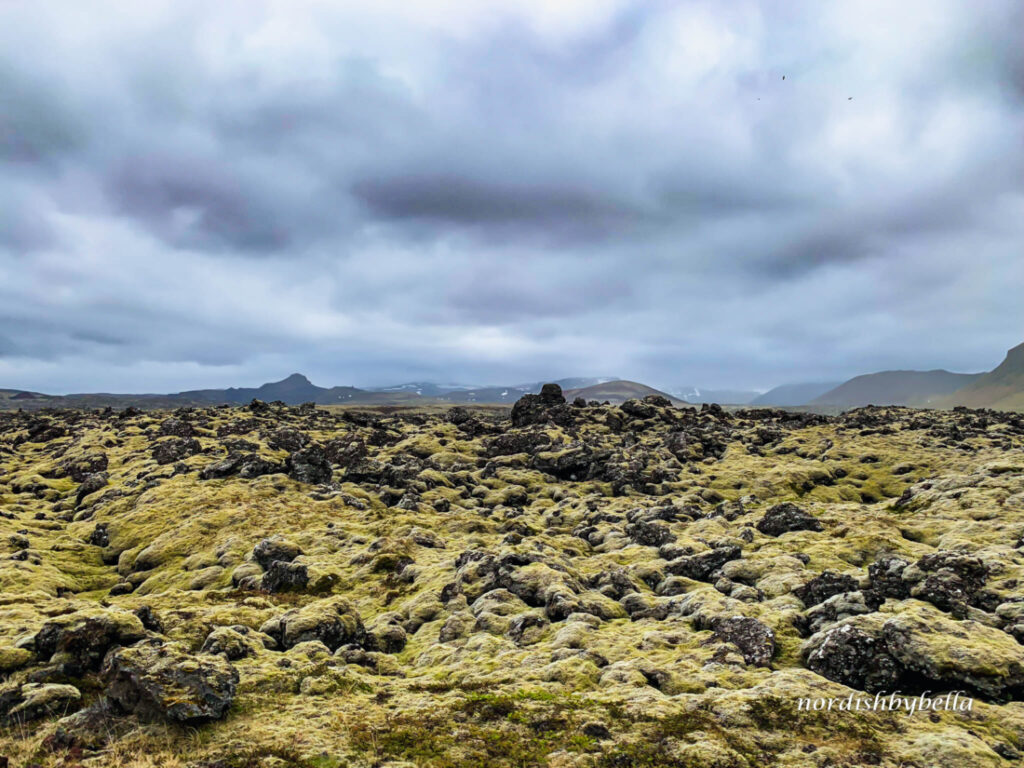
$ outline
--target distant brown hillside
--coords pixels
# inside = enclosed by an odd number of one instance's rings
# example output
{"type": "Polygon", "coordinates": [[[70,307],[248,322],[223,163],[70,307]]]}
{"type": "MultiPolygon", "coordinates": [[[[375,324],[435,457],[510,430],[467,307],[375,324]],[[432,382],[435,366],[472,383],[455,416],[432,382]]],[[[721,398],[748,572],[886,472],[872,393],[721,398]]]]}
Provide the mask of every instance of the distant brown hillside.
{"type": "Polygon", "coordinates": [[[940,398],[950,395],[978,378],[981,374],[961,374],[943,370],[921,371],[899,370],[881,372],[857,376],[812,400],[810,405],[826,405],[853,408],[869,405],[900,405],[924,407],[934,407],[940,398]]]}
{"type": "Polygon", "coordinates": [[[1003,362],[996,369],[982,375],[966,386],[941,401],[943,408],[961,405],[973,408],[992,408],[1000,410],[1024,411],[1024,343],[1009,350],[1003,362]]]}
{"type": "Polygon", "coordinates": [[[614,404],[618,404],[632,398],[642,398],[649,395],[658,395],[668,399],[678,406],[687,402],[661,391],[640,383],[626,380],[618,380],[603,383],[583,388],[566,390],[564,394],[567,400],[571,400],[577,397],[582,397],[587,400],[595,400],[599,402],[609,401],[614,404]]]}

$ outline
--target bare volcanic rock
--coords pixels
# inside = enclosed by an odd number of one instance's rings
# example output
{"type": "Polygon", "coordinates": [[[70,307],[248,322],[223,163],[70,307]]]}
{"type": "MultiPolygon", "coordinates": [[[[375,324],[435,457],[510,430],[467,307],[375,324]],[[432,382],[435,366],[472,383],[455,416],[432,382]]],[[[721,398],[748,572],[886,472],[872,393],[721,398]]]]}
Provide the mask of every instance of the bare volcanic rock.
{"type": "Polygon", "coordinates": [[[819,532],[823,530],[821,523],[813,516],[792,503],[786,502],[771,507],[757,524],[757,528],[761,533],[771,536],[778,536],[788,532],[797,531],[814,531],[819,532]]]}
{"type": "Polygon", "coordinates": [[[153,456],[155,461],[162,465],[175,462],[197,454],[201,452],[201,446],[198,440],[188,437],[171,437],[160,441],[153,447],[153,456]]]}
{"type": "Polygon", "coordinates": [[[957,621],[933,606],[909,599],[900,606],[901,610],[890,614],[875,613],[848,618],[813,635],[804,645],[803,652],[808,668],[836,682],[870,691],[930,689],[934,692],[968,689],[984,697],[997,700],[1019,692],[1024,684],[1024,648],[1005,632],[973,621],[957,621]]]}
{"type": "Polygon", "coordinates": [[[105,694],[123,709],[149,720],[164,720],[181,723],[194,723],[221,718],[227,713],[235,694],[239,679],[238,671],[223,657],[211,655],[191,655],[180,644],[155,642],[112,651],[104,661],[102,672],[106,684],[105,694]]]}
{"type": "Polygon", "coordinates": [[[312,484],[330,483],[332,473],[331,466],[323,449],[317,445],[310,445],[290,454],[286,462],[289,476],[300,482],[312,484]]]}
{"type": "Polygon", "coordinates": [[[566,405],[566,401],[558,384],[548,383],[543,385],[539,395],[526,394],[513,405],[511,416],[513,426],[520,427],[536,424],[542,424],[550,420],[559,423],[571,420],[571,415],[566,405]]]}
{"type": "Polygon", "coordinates": [[[759,620],[747,617],[731,617],[715,622],[713,627],[714,635],[717,639],[737,646],[748,664],[759,666],[768,666],[776,650],[775,633],[759,620]]]}
{"type": "Polygon", "coordinates": [[[37,632],[32,641],[32,645],[38,658],[58,666],[68,675],[77,676],[89,670],[99,669],[107,650],[115,646],[130,645],[144,638],[146,634],[143,624],[135,614],[124,611],[101,611],[74,613],[49,621],[37,632]]]}

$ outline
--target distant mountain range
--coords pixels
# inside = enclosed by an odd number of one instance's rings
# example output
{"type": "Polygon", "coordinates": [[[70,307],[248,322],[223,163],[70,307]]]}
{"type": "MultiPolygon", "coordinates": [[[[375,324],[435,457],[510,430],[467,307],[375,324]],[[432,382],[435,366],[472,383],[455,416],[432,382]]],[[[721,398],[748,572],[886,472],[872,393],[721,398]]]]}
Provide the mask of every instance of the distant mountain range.
{"type": "MultiPolygon", "coordinates": [[[[576,377],[556,380],[569,399],[575,397],[621,404],[625,399],[655,394],[667,397],[678,404],[714,402],[730,405],[800,407],[827,412],[870,405],[905,405],[919,407],[946,408],[960,405],[1024,411],[1024,343],[1009,350],[1003,362],[991,372],[966,374],[940,370],[925,371],[893,370],[861,375],[844,382],[810,382],[781,385],[761,395],[753,391],[724,389],[704,390],[697,387],[677,387],[665,393],[640,383],[612,377],[576,377]]],[[[47,407],[89,408],[112,407],[168,408],[247,403],[254,399],[283,402],[293,405],[309,402],[326,405],[512,404],[524,395],[538,393],[544,381],[505,386],[479,386],[455,383],[415,382],[367,388],[349,386],[319,387],[297,372],[280,381],[267,383],[258,387],[192,390],[173,394],[127,394],[89,393],[58,396],[23,390],[0,389],[0,409],[37,409],[47,407]]]]}
{"type": "Polygon", "coordinates": [[[800,406],[808,403],[827,392],[839,386],[842,382],[810,382],[784,385],[774,388],[750,401],[750,405],[763,406],[800,406]]]}
{"type": "MultiPolygon", "coordinates": [[[[302,374],[295,373],[280,381],[267,383],[258,387],[192,390],[171,394],[122,394],[102,393],[72,394],[59,396],[19,390],[0,390],[0,408],[16,408],[37,409],[43,407],[93,408],[104,407],[174,408],[184,406],[207,406],[225,404],[244,404],[256,399],[268,402],[279,401],[292,405],[310,402],[320,405],[408,405],[438,403],[465,404],[512,404],[524,395],[538,393],[544,381],[502,387],[416,382],[363,389],[350,386],[318,387],[302,374]]],[[[616,380],[608,377],[572,377],[555,381],[565,390],[574,390],[616,380]]]]}
{"type": "Polygon", "coordinates": [[[809,401],[809,405],[839,406],[845,408],[858,407],[871,404],[880,405],[904,405],[927,406],[946,396],[951,395],[983,375],[954,373],[944,370],[921,371],[897,370],[863,375],[855,377],[809,401]]]}

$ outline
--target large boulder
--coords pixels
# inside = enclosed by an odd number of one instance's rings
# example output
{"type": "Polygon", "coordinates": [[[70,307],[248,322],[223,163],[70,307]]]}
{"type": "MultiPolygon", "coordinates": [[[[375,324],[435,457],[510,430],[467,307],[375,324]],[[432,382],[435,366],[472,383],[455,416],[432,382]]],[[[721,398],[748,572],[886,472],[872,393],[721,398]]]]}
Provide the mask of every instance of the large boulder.
{"type": "Polygon", "coordinates": [[[244,478],[252,478],[263,475],[279,473],[285,470],[282,466],[264,458],[255,453],[245,453],[233,451],[222,460],[210,464],[203,468],[199,474],[200,478],[206,480],[238,475],[244,478]]]}
{"type": "Polygon", "coordinates": [[[713,622],[714,638],[727,643],[731,643],[737,647],[748,664],[765,667],[769,665],[776,651],[775,633],[766,625],[756,619],[748,617],[730,617],[713,622]]]}
{"type": "Polygon", "coordinates": [[[892,613],[874,613],[848,618],[815,634],[804,644],[803,653],[808,668],[836,682],[873,692],[929,688],[934,692],[969,689],[987,698],[1002,699],[1024,691],[1024,648],[1005,632],[973,621],[958,621],[929,604],[911,599],[895,605],[892,613]]]}
{"type": "Polygon", "coordinates": [[[818,674],[841,684],[870,692],[897,691],[902,673],[901,665],[889,654],[882,637],[881,628],[884,619],[878,613],[845,620],[813,635],[802,648],[806,666],[818,674]]]}
{"type": "Polygon", "coordinates": [[[912,675],[924,677],[947,689],[967,687],[985,696],[999,699],[1012,692],[1019,692],[1024,683],[1024,648],[1005,632],[973,621],[957,621],[930,606],[920,606],[917,610],[902,612],[888,620],[881,629],[888,652],[912,675]]]}
{"type": "Polygon", "coordinates": [[[769,536],[778,536],[784,533],[795,531],[810,531],[821,532],[824,528],[816,518],[792,503],[785,502],[771,507],[756,525],[758,531],[769,536]]]}
{"type": "Polygon", "coordinates": [[[267,592],[273,593],[297,591],[303,591],[309,583],[310,578],[307,566],[301,563],[289,562],[274,559],[268,566],[261,580],[261,589],[267,592]]]}
{"type": "Polygon", "coordinates": [[[223,657],[211,655],[192,655],[181,645],[175,643],[161,644],[156,642],[112,651],[104,661],[102,670],[106,695],[121,708],[146,720],[164,720],[181,723],[194,723],[223,718],[233,700],[239,679],[238,671],[223,657]]]}
{"type": "Polygon", "coordinates": [[[726,545],[698,555],[684,555],[669,562],[665,569],[670,574],[700,581],[709,581],[713,575],[727,562],[738,559],[742,556],[742,550],[738,546],[726,545]]]}
{"type": "Polygon", "coordinates": [[[163,465],[176,462],[200,453],[202,449],[198,440],[190,437],[171,437],[158,442],[153,448],[152,454],[154,459],[158,464],[163,465]]]}
{"type": "Polygon", "coordinates": [[[990,569],[979,557],[951,551],[939,551],[925,556],[902,571],[902,579],[909,587],[911,596],[931,603],[945,611],[964,612],[968,604],[992,610],[999,601],[996,597],[995,602],[983,591],[990,569]]]}
{"type": "Polygon", "coordinates": [[[74,677],[99,668],[108,650],[113,647],[130,645],[143,639],[146,635],[146,629],[137,615],[123,611],[98,611],[93,613],[83,612],[68,614],[47,622],[32,639],[31,644],[38,659],[59,666],[64,673],[74,677]]]}
{"type": "Polygon", "coordinates": [[[519,399],[513,406],[511,414],[511,419],[513,426],[518,427],[527,426],[533,424],[543,424],[550,420],[561,423],[572,420],[560,386],[553,383],[543,384],[541,391],[538,395],[528,394],[519,399]]]}
{"type": "Polygon", "coordinates": [[[290,454],[286,462],[288,473],[291,478],[300,482],[311,484],[322,484],[331,482],[332,472],[331,466],[323,449],[317,445],[310,445],[290,454]]]}

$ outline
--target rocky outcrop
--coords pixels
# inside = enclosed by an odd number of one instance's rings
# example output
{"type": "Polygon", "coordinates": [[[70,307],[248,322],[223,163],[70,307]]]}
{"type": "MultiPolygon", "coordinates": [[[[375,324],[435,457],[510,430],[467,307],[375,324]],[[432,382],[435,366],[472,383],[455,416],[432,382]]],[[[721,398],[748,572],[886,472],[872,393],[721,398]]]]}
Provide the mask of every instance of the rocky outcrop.
{"type": "Polygon", "coordinates": [[[796,531],[810,531],[819,532],[823,530],[821,523],[814,517],[794,504],[788,502],[775,505],[770,508],[757,524],[757,530],[768,536],[779,536],[785,533],[796,531]]]}
{"type": "Polygon", "coordinates": [[[98,669],[109,649],[116,646],[127,646],[142,640],[147,634],[142,623],[136,615],[122,611],[97,611],[90,613],[74,613],[46,622],[31,640],[31,646],[39,659],[57,667],[66,675],[76,677],[87,671],[98,669]]]}
{"type": "Polygon", "coordinates": [[[891,613],[877,613],[849,618],[815,634],[804,644],[803,653],[808,667],[831,680],[868,691],[929,690],[936,692],[967,689],[985,697],[997,700],[1019,692],[1024,684],[1024,648],[1006,633],[974,621],[958,621],[930,605],[910,599],[891,613]]]}
{"type": "Polygon", "coordinates": [[[560,386],[552,383],[543,384],[541,391],[538,395],[528,394],[519,399],[512,408],[511,417],[512,426],[522,427],[534,424],[543,424],[549,421],[557,423],[568,423],[572,418],[560,386]]]}
{"type": "Polygon", "coordinates": [[[190,654],[179,644],[154,642],[112,651],[104,660],[102,672],[105,683],[105,695],[122,709],[148,720],[162,720],[180,723],[193,724],[224,717],[234,698],[239,679],[238,671],[222,656],[190,654]]]}
{"type": "Polygon", "coordinates": [[[311,484],[329,483],[332,475],[331,466],[322,448],[316,445],[311,445],[305,448],[297,450],[290,454],[286,462],[286,466],[288,473],[291,478],[300,482],[311,484]]]}

